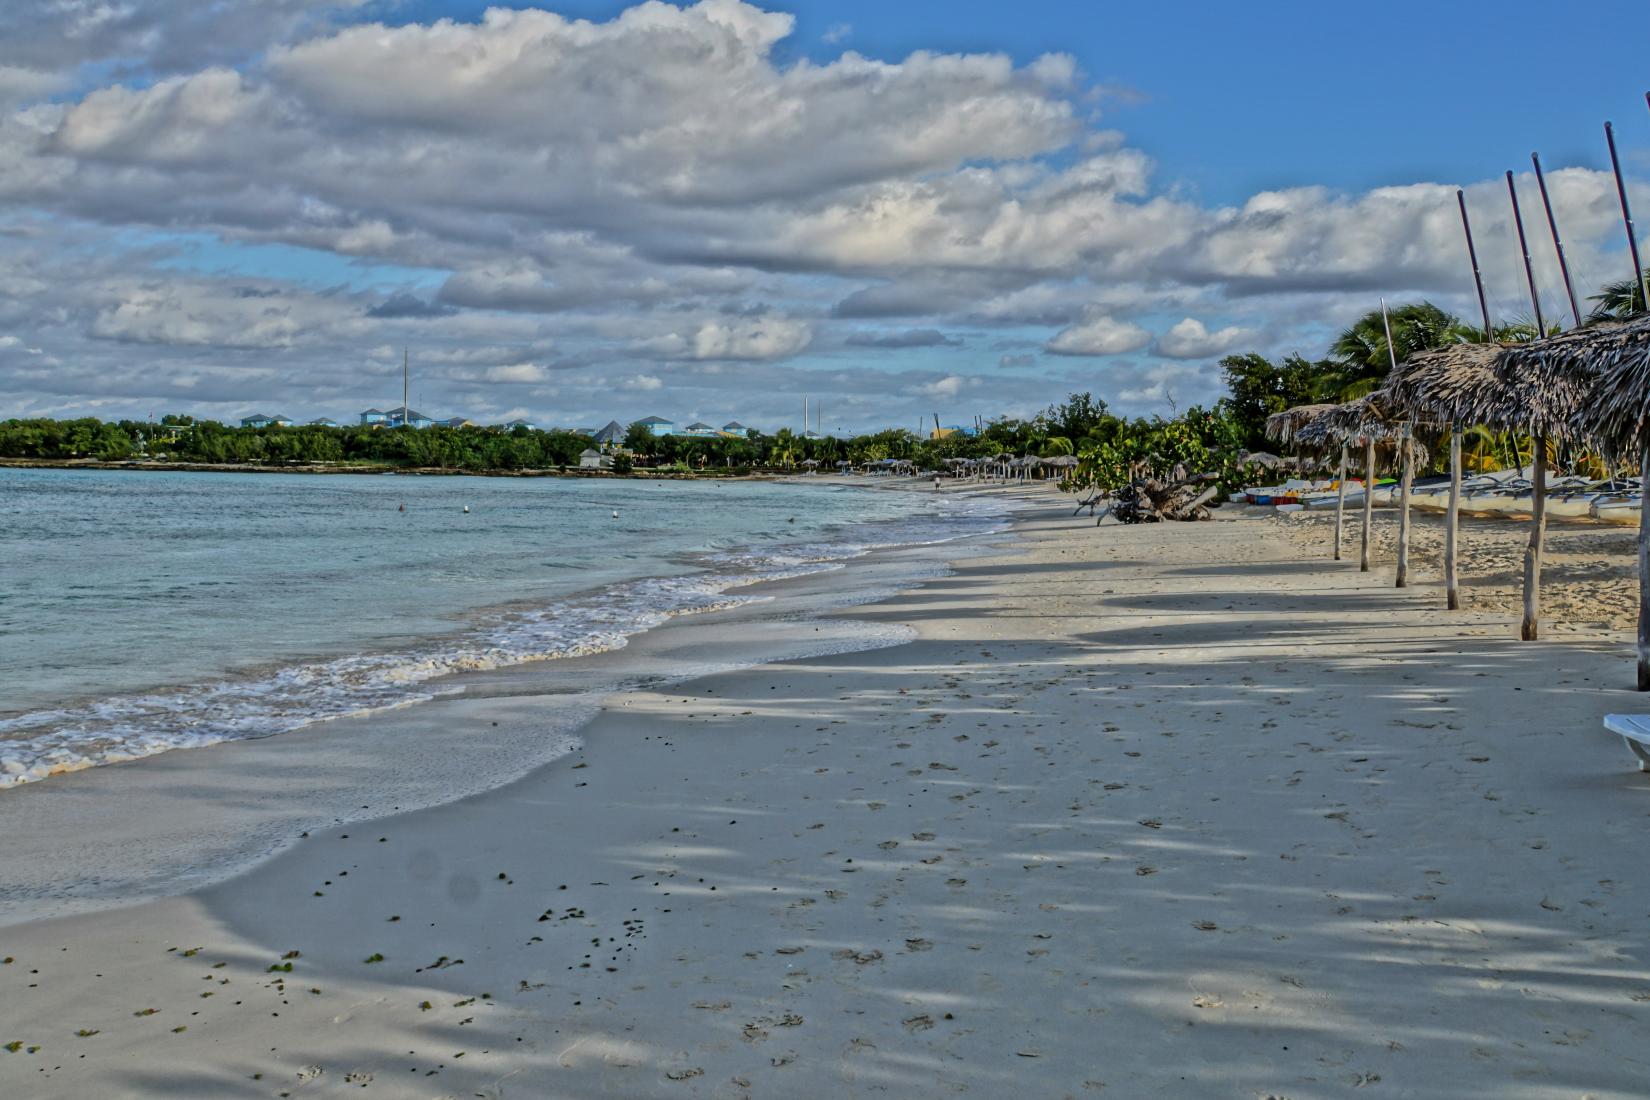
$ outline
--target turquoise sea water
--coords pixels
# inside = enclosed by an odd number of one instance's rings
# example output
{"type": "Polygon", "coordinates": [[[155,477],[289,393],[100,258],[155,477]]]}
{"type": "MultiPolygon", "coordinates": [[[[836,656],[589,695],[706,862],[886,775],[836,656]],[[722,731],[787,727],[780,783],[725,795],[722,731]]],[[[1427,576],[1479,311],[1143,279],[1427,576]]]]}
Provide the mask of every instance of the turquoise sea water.
{"type": "Polygon", "coordinates": [[[875,547],[940,541],[990,529],[1000,522],[991,505],[957,498],[803,483],[740,483],[442,477],[0,470],[0,788],[61,770],[231,739],[267,736],[326,719],[425,700],[450,673],[609,649],[668,617],[750,598],[752,581],[826,569],[875,547]]]}

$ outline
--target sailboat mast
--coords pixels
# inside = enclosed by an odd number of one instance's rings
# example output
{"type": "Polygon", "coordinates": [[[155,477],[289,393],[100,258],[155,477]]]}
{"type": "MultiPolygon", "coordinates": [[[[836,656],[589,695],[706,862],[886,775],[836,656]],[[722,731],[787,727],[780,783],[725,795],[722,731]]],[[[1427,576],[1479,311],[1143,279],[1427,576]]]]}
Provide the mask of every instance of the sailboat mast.
{"type": "Polygon", "coordinates": [[[409,349],[404,347],[403,405],[401,418],[403,426],[407,424],[410,415],[409,410],[409,349]]]}
{"type": "Polygon", "coordinates": [[[1545,214],[1548,222],[1566,291],[1576,326],[1581,325],[1581,316],[1566,256],[1561,241],[1538,153],[1532,151],[1531,158],[1542,200],[1545,214]]]}
{"type": "MultiPolygon", "coordinates": [[[[1480,305],[1486,343],[1492,342],[1494,337],[1479,265],[1472,235],[1463,191],[1458,189],[1457,198],[1475,284],[1480,305]]],[[[1388,330],[1389,352],[1391,352],[1390,329],[1388,330]]],[[[1392,357],[1394,371],[1396,368],[1396,359],[1392,357]]]]}
{"type": "Polygon", "coordinates": [[[1638,293],[1641,304],[1650,310],[1650,293],[1646,293],[1645,282],[1631,210],[1619,160],[1612,124],[1606,120],[1604,125],[1614,177],[1626,230],[1632,267],[1632,282],[1628,297],[1627,312],[1632,314],[1634,293],[1638,293]]]}
{"type": "Polygon", "coordinates": [[[1514,173],[1510,169],[1505,173],[1510,201],[1536,322],[1536,338],[1544,338],[1547,334],[1539,295],[1533,275],[1533,269],[1516,189],[1514,173]]]}

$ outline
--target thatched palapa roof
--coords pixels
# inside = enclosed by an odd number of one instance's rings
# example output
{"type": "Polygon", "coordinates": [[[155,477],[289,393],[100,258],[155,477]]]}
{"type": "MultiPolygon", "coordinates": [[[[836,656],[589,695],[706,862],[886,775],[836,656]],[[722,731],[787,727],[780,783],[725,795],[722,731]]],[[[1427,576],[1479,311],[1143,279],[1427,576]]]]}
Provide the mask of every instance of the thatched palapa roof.
{"type": "Polygon", "coordinates": [[[1476,412],[1497,399],[1505,386],[1495,368],[1505,348],[1496,344],[1454,344],[1413,354],[1390,373],[1383,389],[1381,399],[1392,413],[1415,422],[1442,426],[1450,423],[1479,423],[1476,412]]]}
{"type": "Polygon", "coordinates": [[[1383,392],[1392,406],[1414,420],[1439,426],[1450,424],[1481,424],[1498,429],[1524,429],[1555,437],[1586,438],[1598,435],[1595,411],[1595,380],[1606,365],[1632,359],[1635,346],[1641,361],[1650,351],[1650,323],[1639,321],[1589,326],[1548,338],[1510,345],[1459,344],[1414,354],[1392,373],[1383,392]]]}
{"type": "MultiPolygon", "coordinates": [[[[1342,445],[1362,445],[1366,440],[1374,442],[1383,461],[1396,458],[1405,420],[1384,394],[1378,392],[1349,402],[1332,406],[1317,415],[1295,433],[1295,442],[1301,446],[1326,450],[1342,445]]],[[[1411,442],[1417,463],[1424,466],[1429,460],[1429,451],[1423,443],[1412,438],[1411,442]]]]}
{"type": "Polygon", "coordinates": [[[1565,422],[1552,433],[1597,442],[1612,456],[1638,457],[1650,437],[1650,315],[1621,322],[1595,324],[1510,350],[1507,369],[1524,371],[1543,387],[1540,410],[1545,418],[1564,417],[1565,422]]]}
{"type": "Polygon", "coordinates": [[[1311,404],[1294,407],[1272,415],[1266,419],[1264,429],[1267,438],[1286,446],[1295,442],[1297,433],[1320,416],[1336,407],[1329,404],[1311,404]]]}
{"type": "Polygon", "coordinates": [[[1370,438],[1378,443],[1396,440],[1405,421],[1386,402],[1380,394],[1371,394],[1352,401],[1329,407],[1296,432],[1296,441],[1309,446],[1322,446],[1331,443],[1359,443],[1370,438]]]}

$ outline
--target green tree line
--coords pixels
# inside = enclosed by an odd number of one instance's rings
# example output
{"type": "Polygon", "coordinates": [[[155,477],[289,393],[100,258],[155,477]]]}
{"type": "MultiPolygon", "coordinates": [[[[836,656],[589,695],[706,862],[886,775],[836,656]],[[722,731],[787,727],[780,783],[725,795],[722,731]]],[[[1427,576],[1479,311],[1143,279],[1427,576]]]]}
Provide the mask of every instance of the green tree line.
{"type": "MultiPolygon", "coordinates": [[[[1318,359],[1292,354],[1275,359],[1253,352],[1229,355],[1218,362],[1225,391],[1212,407],[1132,420],[1112,415],[1105,399],[1079,392],[1031,417],[992,419],[977,433],[924,436],[905,429],[889,429],[845,439],[798,434],[788,428],[740,437],[655,436],[640,422],[630,425],[618,466],[705,472],[870,464],[892,459],[910,461],[919,469],[943,469],[947,459],[978,459],[1001,455],[1079,458],[1067,481],[1072,488],[1115,488],[1135,475],[1165,476],[1179,466],[1191,472],[1216,471],[1231,484],[1260,475],[1240,461],[1245,452],[1267,449],[1263,422],[1272,414],[1303,403],[1348,401],[1381,387],[1394,360],[1450,343],[1483,341],[1484,332],[1430,302],[1403,304],[1390,310],[1391,347],[1381,310],[1371,310],[1337,335],[1318,359]]],[[[160,422],[20,419],[0,421],[0,457],[48,460],[154,458],[189,463],[275,465],[356,463],[475,471],[545,469],[573,466],[592,441],[579,433],[478,427],[410,429],[311,426],[240,428],[184,416],[166,416],[160,422]]],[[[1528,439],[1468,429],[1468,462],[1482,468],[1527,461],[1528,439]]],[[[1587,324],[1631,316],[1643,306],[1643,290],[1626,280],[1602,288],[1587,324]]],[[[1539,335],[1532,323],[1517,321],[1494,329],[1500,342],[1526,341],[1539,335]]]]}

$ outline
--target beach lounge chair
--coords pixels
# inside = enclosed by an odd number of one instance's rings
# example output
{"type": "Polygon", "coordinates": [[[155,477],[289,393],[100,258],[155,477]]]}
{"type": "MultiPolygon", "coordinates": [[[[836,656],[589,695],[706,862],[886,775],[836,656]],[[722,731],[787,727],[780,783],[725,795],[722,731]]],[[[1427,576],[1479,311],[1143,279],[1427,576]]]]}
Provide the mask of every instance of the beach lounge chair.
{"type": "Polygon", "coordinates": [[[1633,715],[1617,714],[1604,717],[1604,725],[1606,729],[1622,736],[1624,742],[1637,761],[1641,771],[1650,771],[1650,715],[1633,715]]]}

